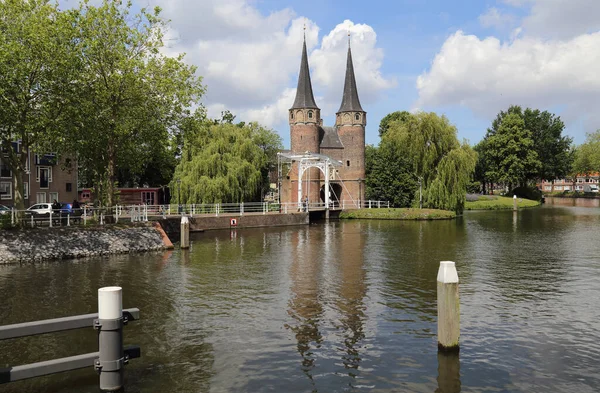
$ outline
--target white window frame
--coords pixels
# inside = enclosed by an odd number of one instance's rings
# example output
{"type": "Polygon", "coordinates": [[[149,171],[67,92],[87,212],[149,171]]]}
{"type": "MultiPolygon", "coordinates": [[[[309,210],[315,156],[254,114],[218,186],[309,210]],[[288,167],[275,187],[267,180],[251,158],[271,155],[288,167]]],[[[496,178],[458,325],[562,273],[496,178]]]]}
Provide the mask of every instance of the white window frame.
{"type": "Polygon", "coordinates": [[[39,192],[37,193],[36,194],[36,204],[43,203],[47,203],[46,200],[47,202],[46,196],[46,192],[39,192]],[[43,196],[43,201],[40,201],[40,196],[43,196]]]}
{"type": "Polygon", "coordinates": [[[545,187],[545,191],[551,191],[552,187],[553,186],[545,186],[544,189],[545,187]]]}
{"type": "Polygon", "coordinates": [[[0,188],[4,189],[7,184],[8,186],[8,192],[9,193],[0,195],[0,199],[5,200],[12,200],[12,182],[7,181],[3,181],[1,182],[0,183],[0,188]]]}
{"type": "Polygon", "coordinates": [[[36,171],[36,182],[40,183],[40,173],[42,169],[47,169],[48,171],[48,183],[52,183],[52,167],[46,166],[37,166],[36,171]]]}
{"type": "Polygon", "coordinates": [[[57,192],[49,192],[49,203],[53,203],[55,199],[58,203],[59,199],[59,193],[57,192]]]}
{"type": "Polygon", "coordinates": [[[24,199],[28,199],[29,197],[29,184],[28,182],[24,182],[23,185],[24,194],[23,197],[24,199]]]}

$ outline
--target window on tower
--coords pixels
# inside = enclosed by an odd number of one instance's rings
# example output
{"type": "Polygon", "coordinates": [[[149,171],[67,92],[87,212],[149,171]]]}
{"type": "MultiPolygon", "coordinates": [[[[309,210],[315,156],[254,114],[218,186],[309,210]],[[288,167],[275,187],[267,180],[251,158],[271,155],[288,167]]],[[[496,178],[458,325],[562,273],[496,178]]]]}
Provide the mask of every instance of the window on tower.
{"type": "Polygon", "coordinates": [[[347,160],[346,163],[349,168],[350,165],[350,160],[347,160]]]}
{"type": "Polygon", "coordinates": [[[308,114],[308,118],[311,119],[313,118],[313,111],[309,111],[308,114]]]}
{"type": "Polygon", "coordinates": [[[360,115],[361,114],[357,113],[355,115],[355,120],[358,120],[356,121],[360,120],[360,115]]]}
{"type": "Polygon", "coordinates": [[[294,112],[290,113],[290,117],[293,121],[294,117],[294,114],[292,113],[294,112]]]}

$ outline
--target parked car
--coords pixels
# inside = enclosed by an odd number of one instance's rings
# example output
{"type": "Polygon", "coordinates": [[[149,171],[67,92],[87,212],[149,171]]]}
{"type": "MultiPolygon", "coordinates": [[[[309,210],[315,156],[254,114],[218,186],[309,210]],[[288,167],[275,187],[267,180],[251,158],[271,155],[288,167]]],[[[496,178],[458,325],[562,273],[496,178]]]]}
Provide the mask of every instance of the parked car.
{"type": "Polygon", "coordinates": [[[26,217],[27,216],[33,216],[34,218],[41,217],[47,217],[49,216],[51,211],[52,211],[52,204],[48,203],[37,203],[28,208],[25,212],[26,217]]]}
{"type": "Polygon", "coordinates": [[[0,215],[9,214],[11,210],[11,209],[3,205],[0,205],[0,215]]]}

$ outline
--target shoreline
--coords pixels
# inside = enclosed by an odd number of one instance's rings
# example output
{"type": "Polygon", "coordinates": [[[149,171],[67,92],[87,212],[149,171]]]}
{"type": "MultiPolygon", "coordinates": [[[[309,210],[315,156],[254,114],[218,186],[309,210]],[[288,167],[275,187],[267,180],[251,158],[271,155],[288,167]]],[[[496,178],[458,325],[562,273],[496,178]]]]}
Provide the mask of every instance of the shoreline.
{"type": "Polygon", "coordinates": [[[364,219],[387,220],[421,221],[436,220],[448,220],[456,218],[456,213],[451,211],[432,209],[402,208],[380,208],[378,209],[362,209],[341,211],[339,218],[342,219],[364,219]]]}

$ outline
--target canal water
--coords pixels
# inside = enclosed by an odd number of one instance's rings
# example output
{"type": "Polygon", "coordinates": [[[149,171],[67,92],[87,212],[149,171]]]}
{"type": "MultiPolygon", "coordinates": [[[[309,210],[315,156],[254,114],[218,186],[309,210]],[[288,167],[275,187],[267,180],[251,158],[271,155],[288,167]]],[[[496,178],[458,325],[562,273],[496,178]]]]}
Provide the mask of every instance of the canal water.
{"type": "MultiPolygon", "coordinates": [[[[126,370],[126,392],[600,392],[600,320],[597,313],[600,296],[600,208],[553,206],[530,210],[501,212],[470,212],[455,221],[409,222],[377,221],[347,221],[298,227],[211,232],[195,235],[190,252],[172,252],[0,267],[0,321],[5,324],[94,312],[98,287],[113,285],[123,286],[125,307],[140,307],[142,319],[125,327],[125,342],[142,346],[142,357],[131,361],[126,370]],[[436,275],[440,260],[455,260],[461,281],[461,350],[459,356],[438,355],[436,337],[436,275]]],[[[96,335],[93,328],[0,342],[0,366],[7,366],[96,351],[96,335]]],[[[0,386],[0,392],[97,392],[97,375],[89,369],[0,386]]]]}

